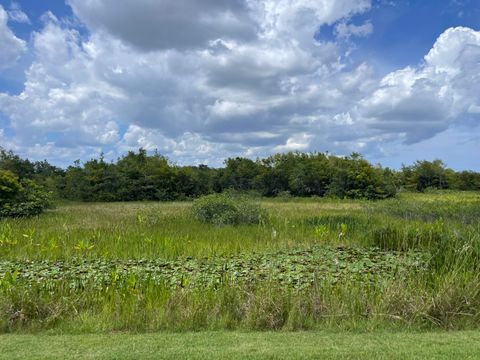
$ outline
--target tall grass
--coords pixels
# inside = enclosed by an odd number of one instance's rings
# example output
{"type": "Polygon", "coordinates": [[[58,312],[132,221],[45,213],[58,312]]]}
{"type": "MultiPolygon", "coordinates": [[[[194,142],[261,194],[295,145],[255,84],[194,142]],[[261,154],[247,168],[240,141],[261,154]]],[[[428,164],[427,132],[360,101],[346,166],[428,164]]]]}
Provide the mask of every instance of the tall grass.
{"type": "Polygon", "coordinates": [[[136,331],[222,329],[312,329],[328,327],[345,329],[360,328],[436,328],[453,329],[476,328],[480,327],[480,196],[476,193],[401,194],[397,199],[378,202],[352,201],[325,199],[294,199],[261,201],[269,217],[256,225],[222,226],[202,224],[191,217],[191,203],[132,203],[88,204],[66,203],[36,218],[6,220],[0,221],[0,261],[57,261],[75,258],[110,260],[129,259],[186,259],[190,257],[207,262],[218,256],[255,253],[267,262],[271,252],[295,249],[307,249],[324,245],[335,248],[372,248],[390,252],[392,257],[415,251],[421,251],[428,261],[422,272],[414,271],[402,277],[385,277],[382,281],[362,282],[351,279],[334,282],[316,280],[309,287],[296,288],[270,280],[237,283],[224,281],[214,286],[184,287],[173,288],[150,280],[125,277],[107,286],[85,283],[79,288],[71,287],[68,281],[57,281],[50,286],[18,280],[13,273],[0,274],[0,332],[50,330],[75,332],[98,332],[116,330],[136,331]]]}
{"type": "Polygon", "coordinates": [[[191,289],[173,289],[146,282],[132,286],[126,283],[103,289],[85,287],[81,293],[66,287],[59,286],[49,290],[34,286],[16,286],[0,293],[0,332],[52,330],[73,332],[148,331],[169,330],[174,331],[235,329],[252,330],[305,330],[325,328],[352,329],[370,329],[374,328],[459,329],[477,328],[480,320],[480,291],[478,274],[472,278],[455,274],[434,282],[421,278],[402,283],[391,281],[380,286],[361,285],[357,283],[317,284],[307,289],[297,290],[282,288],[273,283],[265,283],[255,287],[241,286],[227,286],[191,289]]]}
{"type": "Polygon", "coordinates": [[[0,221],[0,244],[2,259],[67,259],[75,256],[122,259],[157,258],[171,259],[180,256],[190,256],[201,257],[215,255],[235,254],[241,252],[274,250],[318,243],[322,240],[315,236],[314,227],[304,224],[303,218],[326,212],[339,212],[349,209],[360,211],[360,203],[350,202],[339,203],[326,201],[318,202],[299,201],[286,203],[272,202],[262,202],[263,207],[267,209],[269,217],[258,225],[218,226],[198,222],[190,214],[191,203],[185,202],[159,203],[124,203],[90,204],[75,203],[60,205],[56,210],[48,212],[38,217],[25,219],[12,219],[0,221]]]}

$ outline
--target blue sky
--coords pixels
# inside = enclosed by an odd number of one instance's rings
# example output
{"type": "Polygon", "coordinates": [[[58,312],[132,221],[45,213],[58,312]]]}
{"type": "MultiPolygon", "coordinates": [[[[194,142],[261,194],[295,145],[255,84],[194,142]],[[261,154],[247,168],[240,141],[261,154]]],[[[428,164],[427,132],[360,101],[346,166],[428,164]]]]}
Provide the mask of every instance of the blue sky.
{"type": "Polygon", "coordinates": [[[177,163],[207,163],[217,167],[228,156],[260,157],[283,151],[329,151],[340,155],[357,151],[373,162],[396,168],[419,159],[443,159],[451,168],[480,170],[480,86],[480,2],[473,0],[401,1],[385,0],[303,0],[151,1],[80,0],[0,1],[0,145],[32,159],[46,159],[63,167],[78,159],[85,160],[102,152],[111,160],[131,149],[158,150],[177,163]]]}

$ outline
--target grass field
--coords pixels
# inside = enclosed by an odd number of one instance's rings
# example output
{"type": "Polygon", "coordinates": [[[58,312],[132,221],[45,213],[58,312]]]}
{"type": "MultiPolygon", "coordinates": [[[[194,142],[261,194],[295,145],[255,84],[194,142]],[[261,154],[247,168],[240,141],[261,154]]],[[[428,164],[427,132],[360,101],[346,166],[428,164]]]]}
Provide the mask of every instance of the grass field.
{"type": "Polygon", "coordinates": [[[311,199],[265,200],[261,203],[268,211],[269,221],[256,226],[232,226],[216,227],[194,221],[189,214],[190,202],[156,203],[152,202],[122,203],[61,203],[57,209],[30,219],[6,220],[0,221],[1,258],[5,260],[17,259],[21,260],[68,259],[72,257],[116,259],[173,259],[183,256],[199,257],[289,249],[326,243],[342,246],[378,246],[383,231],[402,232],[387,244],[394,247],[398,245],[395,241],[420,241],[422,247],[427,247],[441,231],[465,230],[464,225],[468,225],[469,229],[478,233],[480,194],[453,192],[442,194],[403,194],[399,199],[375,202],[310,198],[311,199]],[[342,224],[347,227],[342,233],[342,224]]]}
{"type": "Polygon", "coordinates": [[[376,202],[323,199],[259,199],[269,215],[257,225],[217,226],[199,223],[190,214],[190,202],[154,203],[60,203],[56,209],[34,218],[2,220],[0,226],[0,332],[31,332],[102,333],[117,331],[259,330],[397,330],[479,329],[480,322],[480,194],[464,192],[440,192],[424,194],[400,194],[397,199],[376,202]]]}
{"type": "Polygon", "coordinates": [[[395,360],[406,359],[410,360],[451,359],[476,360],[480,351],[480,332],[412,333],[390,333],[380,332],[352,334],[348,333],[310,332],[260,332],[247,333],[235,332],[201,332],[197,333],[123,334],[64,335],[53,336],[49,335],[0,335],[0,359],[131,359],[362,359],[377,360],[382,359],[395,360]]]}

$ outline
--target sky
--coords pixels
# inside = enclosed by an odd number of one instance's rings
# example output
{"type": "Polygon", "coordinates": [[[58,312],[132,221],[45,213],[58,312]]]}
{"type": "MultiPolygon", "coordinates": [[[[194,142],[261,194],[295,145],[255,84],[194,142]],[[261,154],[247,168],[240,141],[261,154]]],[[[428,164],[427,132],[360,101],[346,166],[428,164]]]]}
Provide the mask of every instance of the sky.
{"type": "Polygon", "coordinates": [[[420,160],[440,159],[455,170],[480,170],[480,0],[285,0],[34,0],[16,1],[0,0],[0,146],[32,160],[46,160],[59,166],[68,166],[78,159],[85,161],[102,153],[111,160],[141,147],[149,151],[157,150],[176,164],[202,164],[221,166],[225,158],[240,156],[254,159],[279,152],[298,151],[317,151],[343,155],[358,152],[371,162],[394,168],[420,160]]]}

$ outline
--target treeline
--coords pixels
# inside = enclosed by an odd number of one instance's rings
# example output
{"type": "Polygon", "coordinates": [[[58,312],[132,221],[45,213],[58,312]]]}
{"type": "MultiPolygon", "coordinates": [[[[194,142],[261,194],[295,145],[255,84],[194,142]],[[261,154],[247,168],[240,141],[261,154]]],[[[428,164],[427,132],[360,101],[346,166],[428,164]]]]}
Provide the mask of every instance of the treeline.
{"type": "Polygon", "coordinates": [[[252,160],[240,157],[226,159],[224,168],[212,168],[205,165],[193,166],[178,166],[169,162],[167,158],[157,153],[150,155],[141,148],[138,152],[129,152],[114,162],[106,162],[102,155],[97,159],[92,159],[82,164],[78,161],[66,169],[55,167],[46,161],[34,162],[21,158],[10,151],[0,150],[0,170],[7,171],[20,179],[29,179],[51,191],[59,198],[87,201],[183,200],[229,189],[254,192],[264,196],[331,196],[345,198],[381,199],[394,196],[399,189],[424,191],[430,188],[439,189],[480,190],[480,173],[469,171],[456,172],[448,168],[440,161],[419,161],[398,171],[373,165],[356,153],[346,157],[336,156],[324,153],[305,153],[293,152],[285,154],[276,154],[263,159],[252,160]]]}

